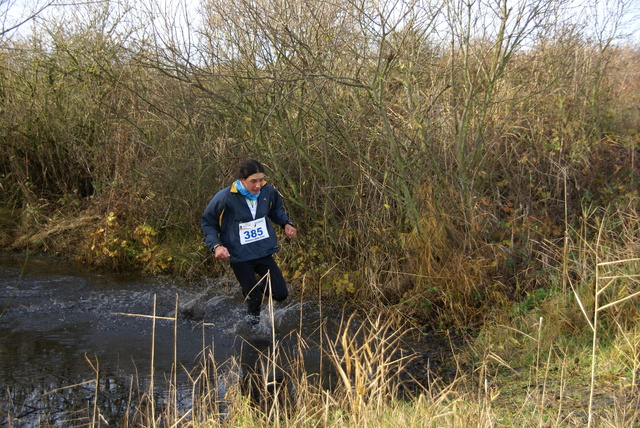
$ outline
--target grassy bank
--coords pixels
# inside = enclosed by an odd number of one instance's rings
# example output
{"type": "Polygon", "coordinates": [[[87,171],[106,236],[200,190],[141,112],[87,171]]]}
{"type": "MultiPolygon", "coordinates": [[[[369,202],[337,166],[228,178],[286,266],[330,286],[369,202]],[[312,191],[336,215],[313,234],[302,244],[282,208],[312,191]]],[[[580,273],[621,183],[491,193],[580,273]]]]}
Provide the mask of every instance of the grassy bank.
{"type": "MultiPolygon", "coordinates": [[[[175,375],[186,369],[175,362],[175,370],[163,385],[146,385],[146,373],[139,373],[140,380],[131,381],[129,408],[116,423],[121,426],[182,426],[385,427],[401,423],[411,427],[524,426],[564,427],[630,427],[640,423],[638,384],[640,330],[638,326],[640,215],[626,211],[605,212],[599,208],[584,217],[584,225],[556,248],[548,247],[549,260],[556,260],[546,273],[550,286],[512,304],[494,308],[484,325],[464,333],[452,331],[435,334],[395,308],[380,306],[346,313],[339,331],[324,334],[320,345],[327,362],[320,374],[305,371],[304,350],[309,345],[301,336],[292,338],[299,348],[281,346],[282,338],[270,337],[270,347],[261,347],[256,362],[249,369],[236,359],[216,363],[209,348],[203,350],[201,364],[189,372],[189,384],[178,391],[175,375]],[[416,354],[405,344],[417,341],[421,346],[442,348],[439,358],[416,354]]],[[[86,408],[70,414],[70,418],[90,425],[99,423],[105,413],[112,410],[100,396],[104,385],[96,368],[96,395],[86,408]]],[[[244,346],[255,346],[249,339],[244,346]]]]}
{"type": "MultiPolygon", "coordinates": [[[[391,427],[400,424],[412,427],[530,427],[630,427],[640,423],[638,381],[640,332],[637,325],[638,255],[640,217],[617,214],[594,226],[595,240],[568,241],[567,255],[551,277],[555,286],[492,313],[492,321],[470,334],[444,341],[424,332],[405,316],[387,308],[345,314],[339,332],[324,333],[319,345],[327,361],[319,374],[306,372],[303,351],[309,344],[301,337],[292,337],[299,349],[281,347],[281,338],[272,337],[249,368],[235,358],[223,363],[215,362],[209,350],[204,350],[201,364],[190,373],[190,384],[179,393],[175,373],[167,381],[165,394],[155,385],[141,387],[145,382],[132,382],[131,409],[116,422],[121,426],[250,427],[391,427]],[[407,342],[442,348],[442,357],[431,359],[408,351],[407,342]],[[613,236],[605,232],[612,222],[621,227],[613,236]],[[621,240],[626,245],[610,245],[621,240]]],[[[92,404],[72,415],[76,420],[96,425],[101,419],[100,382],[96,371],[96,396],[92,404]]],[[[244,346],[256,346],[249,339],[244,346]]],[[[176,363],[177,371],[185,370],[176,363]]]]}

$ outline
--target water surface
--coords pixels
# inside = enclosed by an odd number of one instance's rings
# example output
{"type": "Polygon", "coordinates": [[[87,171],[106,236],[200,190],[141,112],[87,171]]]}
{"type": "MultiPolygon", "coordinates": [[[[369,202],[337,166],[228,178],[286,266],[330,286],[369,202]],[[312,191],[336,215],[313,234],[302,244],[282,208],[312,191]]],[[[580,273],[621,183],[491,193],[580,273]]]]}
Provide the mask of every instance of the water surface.
{"type": "MultiPolygon", "coordinates": [[[[245,305],[238,287],[230,280],[187,286],[175,282],[132,275],[96,273],[60,259],[36,257],[14,257],[0,256],[0,425],[10,422],[15,426],[41,426],[43,418],[52,424],[63,427],[71,412],[88,407],[96,394],[95,380],[99,379],[99,398],[103,414],[113,423],[124,415],[133,390],[144,390],[149,384],[153,368],[155,386],[159,392],[166,391],[176,357],[179,365],[178,380],[188,394],[188,373],[201,367],[204,361],[212,358],[221,365],[242,353],[247,327],[244,319],[245,305]],[[178,319],[161,319],[173,317],[178,304],[178,319]],[[156,314],[155,331],[151,315],[156,314]]],[[[274,316],[278,341],[284,343],[300,333],[312,343],[319,338],[319,306],[313,302],[291,301],[275,305],[274,316]]],[[[319,351],[311,345],[305,349],[305,363],[311,372],[317,371],[320,361],[319,351]]]]}

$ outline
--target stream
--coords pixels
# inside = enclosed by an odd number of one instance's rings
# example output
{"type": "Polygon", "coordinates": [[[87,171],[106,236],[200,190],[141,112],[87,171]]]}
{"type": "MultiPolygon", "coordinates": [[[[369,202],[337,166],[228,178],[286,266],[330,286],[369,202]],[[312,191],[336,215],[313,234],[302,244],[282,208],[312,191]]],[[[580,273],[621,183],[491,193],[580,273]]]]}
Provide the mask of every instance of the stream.
{"type": "MultiPolygon", "coordinates": [[[[98,273],[58,258],[0,256],[0,426],[24,427],[39,426],[73,426],[73,415],[85,411],[97,400],[104,421],[116,425],[136,404],[131,402],[132,391],[146,391],[150,384],[160,397],[167,393],[174,362],[180,367],[176,379],[181,410],[189,408],[189,375],[211,360],[221,367],[233,357],[244,359],[253,358],[248,349],[268,346],[270,335],[248,347],[242,338],[250,335],[244,316],[246,309],[238,286],[230,279],[186,287],[170,279],[160,279],[128,274],[98,273]]],[[[339,311],[323,307],[315,301],[290,300],[274,304],[273,317],[278,342],[302,354],[306,372],[320,375],[323,357],[317,344],[320,339],[320,319],[331,333],[337,330],[341,315],[339,311]],[[307,347],[296,347],[298,337],[303,337],[307,347]]],[[[438,359],[424,352],[418,360],[418,366],[438,359]]],[[[263,316],[262,327],[266,328],[268,317],[263,316]]]]}

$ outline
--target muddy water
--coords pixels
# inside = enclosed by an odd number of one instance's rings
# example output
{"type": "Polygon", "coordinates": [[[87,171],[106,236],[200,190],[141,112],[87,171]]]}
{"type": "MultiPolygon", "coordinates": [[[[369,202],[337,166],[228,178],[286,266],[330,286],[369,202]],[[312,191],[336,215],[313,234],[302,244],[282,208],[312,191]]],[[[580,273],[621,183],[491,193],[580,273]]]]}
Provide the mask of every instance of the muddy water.
{"type": "MultiPolygon", "coordinates": [[[[62,427],[71,413],[87,407],[95,395],[95,379],[99,377],[99,399],[103,415],[107,420],[116,421],[124,415],[131,390],[144,389],[150,383],[153,360],[154,381],[157,391],[166,391],[176,352],[180,369],[178,383],[187,388],[187,372],[202,366],[204,356],[214,356],[215,361],[221,364],[240,353],[242,348],[239,336],[250,337],[244,318],[245,307],[241,294],[231,281],[188,287],[171,282],[127,275],[94,273],[58,259],[0,257],[0,426],[11,422],[14,426],[41,426],[42,419],[62,427]],[[156,318],[155,332],[153,326],[154,301],[156,317],[172,318],[178,305],[178,322],[156,318]]],[[[274,315],[277,337],[283,342],[299,331],[312,343],[318,336],[319,307],[316,303],[289,301],[275,306],[274,315]]],[[[304,362],[311,373],[318,370],[321,355],[316,347],[308,346],[304,362]]]]}
{"type": "MultiPolygon", "coordinates": [[[[0,256],[0,426],[24,427],[39,426],[75,426],[88,422],[92,407],[96,402],[104,420],[115,426],[137,409],[136,397],[150,389],[152,378],[155,393],[161,398],[167,394],[175,359],[178,363],[177,386],[181,410],[189,409],[192,383],[188,377],[200,374],[205,361],[210,365],[212,361],[224,371],[230,361],[239,361],[244,365],[253,365],[258,354],[267,351],[272,336],[265,333],[267,318],[263,317],[261,333],[249,332],[245,319],[245,304],[233,278],[186,286],[171,280],[162,280],[122,274],[100,274],[58,259],[0,256]],[[155,329],[151,316],[156,313],[155,329]]],[[[319,349],[321,320],[326,326],[330,337],[337,331],[342,312],[313,300],[290,298],[288,302],[276,303],[273,313],[277,343],[287,354],[302,357],[306,372],[330,386],[333,382],[330,366],[319,349]]],[[[450,342],[434,336],[424,336],[421,343],[412,343],[408,350],[416,355],[409,366],[411,380],[426,384],[436,369],[446,367],[450,342]]]]}

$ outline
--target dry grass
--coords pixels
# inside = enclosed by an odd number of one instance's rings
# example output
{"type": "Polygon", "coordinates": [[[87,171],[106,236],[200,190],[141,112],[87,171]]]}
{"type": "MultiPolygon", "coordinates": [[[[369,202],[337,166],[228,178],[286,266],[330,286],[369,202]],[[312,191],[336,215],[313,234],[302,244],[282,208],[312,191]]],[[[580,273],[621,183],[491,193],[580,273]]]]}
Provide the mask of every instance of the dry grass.
{"type": "MultiPolygon", "coordinates": [[[[416,332],[398,310],[377,308],[345,314],[336,332],[323,327],[322,342],[314,345],[292,332],[295,348],[281,346],[283,339],[271,334],[268,348],[252,349],[257,356],[248,372],[240,356],[224,362],[215,362],[211,348],[203,350],[201,365],[188,372],[188,385],[178,385],[177,374],[182,370],[175,356],[174,369],[167,378],[167,393],[158,394],[158,386],[140,381],[131,384],[128,411],[119,422],[119,426],[244,427],[396,427],[400,424],[410,427],[526,426],[549,427],[628,427],[640,423],[638,380],[640,365],[640,329],[637,325],[640,259],[634,257],[639,247],[640,216],[629,211],[596,209],[585,214],[583,227],[560,247],[547,246],[549,260],[557,260],[548,278],[556,286],[512,307],[511,312],[495,315],[465,347],[453,351],[450,363],[456,367],[455,377],[445,379],[432,370],[429,380],[408,391],[404,386],[411,378],[415,356],[407,344],[416,332]],[[327,361],[319,375],[305,371],[304,350],[311,346],[319,346],[327,361]],[[189,406],[179,403],[186,396],[189,406]]],[[[100,404],[100,362],[88,361],[95,374],[95,395],[87,407],[68,416],[76,425],[97,426],[105,419],[100,404]]],[[[153,313],[145,316],[155,323],[159,318],[153,313]]],[[[153,378],[153,373],[141,374],[139,379],[153,378]]],[[[251,340],[245,340],[242,346],[253,347],[251,340]]],[[[169,318],[175,325],[179,319],[169,318]]]]}
{"type": "MultiPolygon", "coordinates": [[[[401,344],[409,332],[397,317],[350,315],[344,319],[335,335],[325,331],[324,351],[330,364],[325,368],[335,374],[333,387],[328,388],[305,370],[301,354],[285,355],[277,340],[273,341],[268,351],[259,353],[254,372],[245,377],[236,358],[219,365],[208,353],[204,366],[190,375],[190,410],[178,410],[175,383],[170,382],[166,400],[159,407],[152,393],[141,391],[131,396],[142,398],[121,426],[154,426],[215,427],[219,426],[330,427],[455,427],[537,426],[542,427],[628,427],[640,422],[637,382],[640,331],[635,324],[626,326],[619,318],[614,327],[617,337],[606,344],[596,343],[590,348],[588,339],[571,342],[566,336],[551,333],[556,326],[547,326],[544,310],[557,311],[560,304],[570,305],[569,301],[552,296],[538,310],[537,322],[523,329],[503,325],[487,330],[496,332],[453,356],[458,363],[458,375],[445,381],[434,375],[433,380],[410,396],[397,394],[402,382],[400,375],[412,356],[403,353],[401,344]]],[[[93,425],[100,421],[100,409],[94,406],[87,409],[93,425]]],[[[301,337],[297,345],[302,348],[309,345],[301,337]]],[[[619,279],[629,275],[614,275],[619,279]]],[[[585,319],[584,328],[590,329],[585,319]]]]}

